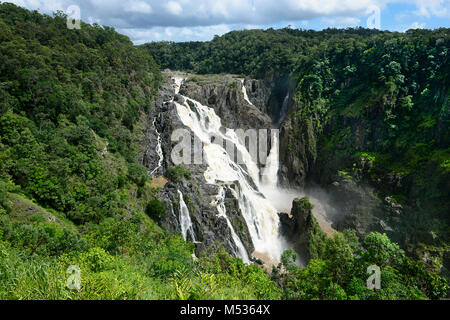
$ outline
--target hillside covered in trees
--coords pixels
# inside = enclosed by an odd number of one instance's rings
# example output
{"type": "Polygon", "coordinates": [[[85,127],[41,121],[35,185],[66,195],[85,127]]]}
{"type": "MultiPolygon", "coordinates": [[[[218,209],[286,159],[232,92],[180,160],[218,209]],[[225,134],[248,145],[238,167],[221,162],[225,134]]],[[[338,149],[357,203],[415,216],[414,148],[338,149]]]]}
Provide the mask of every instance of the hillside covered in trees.
{"type": "MultiPolygon", "coordinates": [[[[201,73],[231,72],[263,77],[292,75],[297,84],[296,98],[307,107],[299,109],[298,122],[304,116],[315,120],[313,130],[331,133],[330,139],[318,140],[317,148],[330,159],[354,153],[351,133],[344,135],[337,143],[332,139],[347,130],[338,123],[358,114],[371,115],[370,110],[361,110],[359,103],[348,109],[347,103],[365,95],[389,98],[383,108],[383,126],[366,141],[363,149],[375,165],[396,164],[386,153],[404,155],[397,160],[406,167],[400,172],[418,177],[411,184],[426,189],[425,200],[432,199],[432,213],[442,221],[448,216],[449,166],[448,131],[448,30],[420,31],[404,34],[385,34],[364,30],[354,31],[301,32],[293,30],[232,32],[209,43],[174,44],[158,43],[138,48],[112,28],[82,23],[81,30],[67,30],[65,14],[58,13],[51,17],[3,2],[0,11],[0,299],[438,299],[447,296],[448,280],[442,276],[442,267],[431,266],[409,255],[385,235],[373,231],[362,239],[349,229],[328,239],[319,231],[313,234],[312,258],[306,267],[295,266],[295,252],[286,251],[280,264],[270,272],[231,257],[220,247],[197,258],[192,257],[194,245],[158,225],[154,218],[166,210],[140,159],[148,117],[163,78],[159,68],[189,69],[201,73]],[[366,269],[372,263],[381,267],[383,289],[372,291],[365,286],[366,269]],[[67,267],[77,265],[82,269],[81,290],[67,288],[67,267]],[[343,112],[342,117],[331,118],[331,101],[336,101],[334,112],[343,112]],[[432,175],[420,170],[430,164],[432,175]]],[[[442,255],[435,265],[441,265],[448,236],[448,225],[445,230],[435,229],[440,243],[432,243],[442,255]]],[[[313,165],[310,178],[317,174],[313,165]]]]}

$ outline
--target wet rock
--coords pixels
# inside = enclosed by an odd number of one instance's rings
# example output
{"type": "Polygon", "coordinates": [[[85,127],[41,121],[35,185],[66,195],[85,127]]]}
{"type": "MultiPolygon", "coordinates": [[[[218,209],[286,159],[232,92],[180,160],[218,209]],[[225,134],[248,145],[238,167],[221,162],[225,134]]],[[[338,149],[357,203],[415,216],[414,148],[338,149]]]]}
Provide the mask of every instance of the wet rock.
{"type": "Polygon", "coordinates": [[[293,199],[293,202],[290,216],[286,213],[279,213],[280,221],[280,230],[283,236],[285,236],[287,240],[293,244],[295,249],[299,255],[301,261],[305,263],[310,259],[312,254],[311,250],[311,244],[314,238],[319,238],[324,239],[326,236],[324,232],[320,229],[319,225],[312,212],[312,206],[307,197],[293,199]]]}
{"type": "Polygon", "coordinates": [[[180,94],[176,94],[174,97],[174,101],[178,102],[180,104],[184,104],[185,101],[184,96],[183,98],[180,94]]]}
{"type": "Polygon", "coordinates": [[[273,85],[271,81],[263,80],[249,79],[245,79],[244,82],[249,100],[260,110],[266,114],[269,114],[269,100],[271,92],[273,88],[273,85]]]}
{"type": "Polygon", "coordinates": [[[257,258],[252,258],[251,261],[258,265],[262,266],[263,264],[264,266],[264,263],[261,259],[257,258]]]}
{"type": "Polygon", "coordinates": [[[381,227],[383,230],[384,231],[390,231],[390,232],[394,231],[387,223],[382,220],[379,221],[381,227]]]}

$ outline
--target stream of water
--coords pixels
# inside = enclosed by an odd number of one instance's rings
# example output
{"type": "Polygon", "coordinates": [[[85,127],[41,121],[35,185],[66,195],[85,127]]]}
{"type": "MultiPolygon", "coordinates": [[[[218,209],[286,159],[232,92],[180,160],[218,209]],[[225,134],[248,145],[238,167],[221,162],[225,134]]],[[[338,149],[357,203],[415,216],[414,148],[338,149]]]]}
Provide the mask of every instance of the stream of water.
{"type": "Polygon", "coordinates": [[[185,203],[183,196],[183,194],[178,189],[179,197],[179,202],[180,208],[179,206],[180,218],[180,223],[182,235],[184,240],[187,240],[188,233],[191,237],[192,242],[196,242],[196,240],[192,224],[190,217],[189,211],[185,203]]]}

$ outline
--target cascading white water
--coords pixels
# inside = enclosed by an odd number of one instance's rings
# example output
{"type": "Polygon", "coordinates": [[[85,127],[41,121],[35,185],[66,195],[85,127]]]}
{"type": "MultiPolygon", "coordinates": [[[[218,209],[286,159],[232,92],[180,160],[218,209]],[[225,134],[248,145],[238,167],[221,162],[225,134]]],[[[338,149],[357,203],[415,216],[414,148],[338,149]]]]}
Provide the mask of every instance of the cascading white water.
{"type": "Polygon", "coordinates": [[[163,159],[163,153],[161,145],[161,137],[156,127],[156,117],[155,117],[152,124],[155,129],[155,131],[157,135],[157,145],[156,150],[159,157],[158,164],[149,174],[151,176],[153,176],[154,172],[156,172],[162,165],[163,159]]]}
{"type": "Polygon", "coordinates": [[[278,135],[278,131],[273,131],[271,136],[272,146],[269,155],[266,160],[266,164],[263,173],[262,178],[261,176],[263,186],[267,186],[275,188],[277,187],[278,180],[279,160],[279,151],[278,142],[279,138],[278,135]]]}
{"type": "Polygon", "coordinates": [[[242,85],[242,89],[241,89],[244,96],[244,100],[250,104],[250,105],[254,105],[249,99],[246,89],[245,85],[244,84],[245,79],[240,79],[242,85]]]}
{"type": "MultiPolygon", "coordinates": [[[[278,181],[279,159],[278,136],[278,131],[272,131],[272,146],[268,156],[266,160],[266,164],[261,177],[262,187],[271,187],[276,188],[278,181]]],[[[250,105],[254,105],[249,99],[248,94],[246,88],[244,84],[245,79],[240,79],[242,86],[242,92],[244,96],[244,100],[248,102],[250,105]]],[[[287,102],[289,97],[289,93],[288,93],[283,104],[287,106],[287,102]]],[[[258,180],[252,175],[252,176],[257,184],[258,180]]]]}
{"type": "Polygon", "coordinates": [[[178,94],[183,80],[185,79],[181,77],[174,77],[173,80],[174,80],[174,84],[175,94],[178,94]]]}
{"type": "Polygon", "coordinates": [[[237,250],[235,253],[236,256],[242,259],[244,263],[249,263],[250,261],[246,250],[242,242],[236,233],[226,213],[226,209],[224,201],[225,201],[225,191],[224,187],[220,187],[219,192],[212,204],[217,206],[217,209],[219,213],[218,216],[225,218],[231,233],[233,241],[235,245],[237,250]]]}
{"type": "Polygon", "coordinates": [[[183,239],[186,240],[187,238],[188,233],[189,233],[193,242],[197,242],[195,237],[193,228],[188,209],[185,203],[183,198],[183,194],[178,190],[179,196],[179,205],[180,205],[179,209],[180,213],[180,223],[183,239]]]}
{"type": "MultiPolygon", "coordinates": [[[[214,110],[188,97],[183,97],[192,101],[195,113],[186,102],[182,104],[175,102],[178,114],[183,124],[190,128],[203,144],[204,159],[208,167],[204,174],[205,179],[208,183],[215,184],[219,181],[238,182],[240,187],[238,191],[230,189],[232,193],[238,200],[241,211],[245,220],[257,254],[262,255],[272,262],[278,262],[284,247],[284,241],[280,236],[278,230],[279,219],[277,211],[271,203],[261,195],[258,189],[259,183],[259,169],[244,145],[238,138],[234,130],[228,128],[224,134],[221,130],[221,119],[216,114],[214,110]],[[212,136],[219,137],[228,143],[233,143],[241,154],[247,171],[233,160],[222,145],[210,142],[212,136]],[[251,179],[257,189],[252,188],[251,179]]],[[[175,78],[175,92],[183,80],[175,78]]]]}

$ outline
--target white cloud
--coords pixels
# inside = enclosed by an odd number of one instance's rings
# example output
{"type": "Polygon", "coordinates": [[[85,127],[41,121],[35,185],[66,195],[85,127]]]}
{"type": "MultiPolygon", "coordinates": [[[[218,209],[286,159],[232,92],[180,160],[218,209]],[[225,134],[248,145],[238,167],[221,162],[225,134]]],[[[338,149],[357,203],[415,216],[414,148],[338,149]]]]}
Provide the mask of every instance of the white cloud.
{"type": "Polygon", "coordinates": [[[154,27],[147,29],[119,29],[118,31],[128,36],[134,40],[135,44],[142,44],[151,41],[160,41],[164,40],[179,41],[204,41],[212,39],[216,35],[222,35],[232,30],[230,26],[221,24],[223,25],[188,27],[154,27]]]}
{"type": "Polygon", "coordinates": [[[356,26],[360,23],[360,19],[352,17],[340,17],[338,18],[326,18],[322,19],[322,23],[328,25],[332,27],[341,27],[339,28],[352,27],[356,26]]]}
{"type": "Polygon", "coordinates": [[[180,15],[182,13],[183,9],[179,3],[174,1],[169,1],[166,6],[169,13],[176,15],[180,15]]]}
{"type": "MultiPolygon", "coordinates": [[[[156,26],[171,26],[175,27],[190,26],[204,26],[222,24],[266,24],[277,23],[281,21],[295,21],[310,20],[316,18],[326,18],[333,19],[350,17],[359,19],[367,15],[367,10],[372,7],[377,7],[383,10],[389,4],[394,4],[404,3],[416,6],[415,14],[428,18],[434,16],[443,17],[449,14],[450,0],[320,0],[224,0],[220,1],[204,0],[170,0],[166,2],[158,0],[58,0],[51,1],[39,0],[8,0],[25,7],[50,12],[56,9],[64,9],[73,4],[80,6],[82,10],[82,15],[95,17],[107,24],[109,20],[120,18],[127,20],[126,24],[134,28],[148,28],[156,26]]],[[[126,26],[115,26],[119,28],[126,26]]]]}
{"type": "Polygon", "coordinates": [[[139,1],[132,0],[128,1],[124,4],[124,11],[129,12],[143,13],[148,14],[152,12],[152,6],[147,3],[143,1],[139,1]]]}
{"type": "Polygon", "coordinates": [[[413,12],[419,16],[429,18],[432,16],[440,17],[444,17],[448,15],[449,13],[448,8],[450,4],[450,0],[430,0],[422,1],[418,0],[416,3],[417,6],[417,10],[413,12]]]}
{"type": "Polygon", "coordinates": [[[115,26],[121,28],[130,26],[136,28],[148,28],[156,26],[176,27],[189,26],[203,26],[223,24],[269,24],[281,21],[296,21],[327,17],[343,17],[354,16],[361,17],[369,5],[377,5],[383,8],[385,0],[279,0],[227,0],[222,1],[200,0],[171,0],[167,2],[156,0],[60,0],[53,1],[34,0],[9,0],[25,7],[35,9],[39,8],[46,12],[58,9],[65,9],[72,4],[80,6],[83,15],[98,18],[105,24],[114,19],[121,18],[127,21],[124,25],[115,26]]]}
{"type": "Polygon", "coordinates": [[[90,16],[86,19],[86,21],[87,23],[92,24],[96,23],[100,25],[101,21],[98,19],[94,17],[90,16]]]}
{"type": "Polygon", "coordinates": [[[69,5],[78,5],[81,9],[82,20],[95,21],[104,25],[109,25],[128,34],[135,34],[139,30],[140,37],[130,36],[133,41],[143,41],[145,34],[149,35],[146,41],[161,39],[170,40],[178,41],[184,37],[188,40],[187,29],[191,32],[192,40],[202,39],[208,35],[214,34],[214,30],[223,30],[223,25],[230,29],[248,26],[263,28],[267,26],[279,27],[289,23],[299,26],[315,26],[315,21],[321,22],[320,27],[334,26],[339,27],[355,26],[365,21],[370,14],[368,10],[375,7],[380,9],[382,21],[384,11],[388,5],[408,4],[414,7],[401,11],[406,13],[411,17],[408,23],[402,24],[402,28],[416,20],[439,18],[450,16],[450,0],[294,0],[171,0],[167,1],[153,0],[58,0],[52,1],[40,0],[7,0],[31,9],[38,9],[42,12],[49,13],[58,10],[66,10],[69,5]],[[170,38],[164,30],[170,30],[170,38]]]}
{"type": "Polygon", "coordinates": [[[426,23],[423,23],[415,22],[407,29],[423,29],[425,27],[426,23]]]}
{"type": "Polygon", "coordinates": [[[61,0],[63,1],[55,1],[35,0],[9,0],[3,2],[11,2],[23,7],[25,7],[34,10],[39,10],[39,11],[48,13],[49,12],[54,12],[58,10],[62,10],[65,11],[69,6],[74,4],[74,0],[70,3],[67,1],[61,0]]]}

